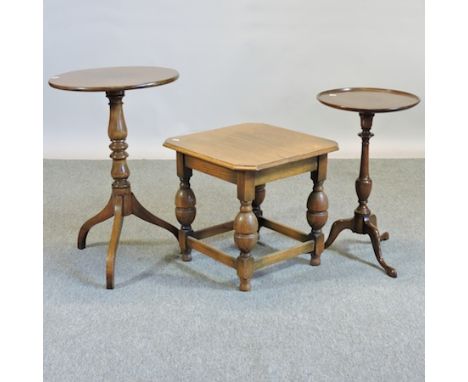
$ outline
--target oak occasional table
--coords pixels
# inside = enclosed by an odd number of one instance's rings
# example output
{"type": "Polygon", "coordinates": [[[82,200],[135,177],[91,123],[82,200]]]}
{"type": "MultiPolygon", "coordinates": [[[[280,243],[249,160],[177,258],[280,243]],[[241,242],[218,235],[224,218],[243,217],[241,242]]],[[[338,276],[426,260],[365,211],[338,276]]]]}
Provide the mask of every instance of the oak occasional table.
{"type": "Polygon", "coordinates": [[[166,139],[164,146],[173,149],[177,152],[177,174],[180,179],[180,186],[175,199],[177,219],[181,225],[179,232],[179,243],[183,261],[191,261],[191,249],[194,249],[236,270],[239,278],[241,291],[249,291],[254,271],[304,253],[311,253],[311,265],[320,265],[320,254],[324,249],[324,236],[321,230],[328,217],[328,201],[323,189],[327,168],[327,154],[338,149],[336,142],[265,124],[246,123],[238,125],[166,139]],[[309,172],[314,184],[307,202],[306,218],[312,230],[308,233],[304,233],[263,216],[261,205],[265,197],[265,183],[299,174],[309,172]],[[234,220],[193,232],[192,226],[196,213],[196,199],[193,191],[190,187],[190,179],[194,169],[237,185],[237,197],[240,202],[240,210],[234,220]],[[300,245],[255,259],[250,254],[257,242],[259,227],[265,227],[302,242],[300,245]],[[234,230],[234,241],[241,254],[235,258],[202,241],[201,239],[234,230]]]}
{"type": "Polygon", "coordinates": [[[359,176],[356,181],[355,187],[359,202],[359,206],[354,210],[354,218],[338,220],[334,222],[324,247],[329,247],[343,230],[348,229],[355,233],[369,235],[377,261],[384,269],[387,275],[394,278],[398,276],[396,270],[387,264],[382,255],[380,242],[389,239],[388,231],[380,235],[378,228],[376,215],[372,214],[368,206],[368,199],[371,193],[372,181],[369,175],[369,142],[373,134],[371,130],[374,114],[404,110],[416,106],[420,101],[418,97],[410,93],[396,90],[373,88],[344,88],[325,91],[318,94],[317,98],[321,103],[337,109],[358,112],[360,117],[362,132],[358,133],[362,140],[362,145],[359,176]]]}
{"type": "Polygon", "coordinates": [[[111,141],[110,146],[112,162],[111,176],[114,180],[110,199],[106,206],[96,215],[85,222],[79,232],[77,245],[79,249],[84,249],[86,245],[86,238],[90,229],[95,225],[113,217],[113,226],[106,259],[106,283],[107,289],[113,289],[114,283],[115,258],[118,245],[124,217],[132,214],[148,222],[169,230],[177,239],[179,230],[174,226],[152,214],[141,205],[131,191],[130,184],[128,180],[130,174],[126,159],[128,155],[126,151],[128,146],[126,142],[127,129],[124,117],[122,100],[126,90],[138,89],[163,85],[175,81],[178,77],[177,71],[168,68],[156,67],[111,67],[76,71],[54,76],[48,81],[50,86],[62,90],[92,92],[104,92],[109,100],[110,114],[108,129],[108,134],[111,141]]]}

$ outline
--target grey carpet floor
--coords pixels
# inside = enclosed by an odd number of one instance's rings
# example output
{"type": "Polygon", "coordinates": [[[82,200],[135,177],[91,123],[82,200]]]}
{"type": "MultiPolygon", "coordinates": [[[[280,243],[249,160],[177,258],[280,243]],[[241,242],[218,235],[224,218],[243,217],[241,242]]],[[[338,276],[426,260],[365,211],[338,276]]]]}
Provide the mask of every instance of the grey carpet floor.
{"type": "MultiPolygon", "coordinates": [[[[266,269],[254,275],[251,293],[239,292],[236,272],[194,251],[192,263],[181,262],[177,244],[171,234],[131,216],[125,219],[116,266],[116,290],[104,290],[106,244],[112,224],[108,221],[93,228],[88,237],[89,247],[82,251],[76,249],[76,235],[81,224],[107,203],[110,191],[109,162],[44,160],[44,381],[271,381],[424,381],[424,160],[372,160],[371,169],[374,186],[369,205],[378,216],[380,229],[390,231],[390,240],[383,243],[384,257],[398,272],[398,279],[388,278],[376,264],[371,245],[367,237],[344,232],[323,255],[321,267],[309,267],[307,254],[266,269]]],[[[178,185],[174,161],[130,161],[132,188],[137,197],[151,211],[176,225],[172,200],[178,185]]],[[[267,184],[267,196],[262,208],[266,216],[306,231],[305,204],[312,185],[308,174],[267,184]]],[[[192,179],[198,207],[195,229],[233,219],[238,210],[235,186],[196,172],[192,179]]],[[[334,219],[351,217],[356,204],[354,185],[358,170],[357,160],[331,160],[325,187],[330,203],[326,235],[334,219]]],[[[253,254],[259,256],[295,243],[268,230],[262,230],[261,239],[253,254]]],[[[210,240],[214,244],[236,256],[231,233],[210,240]]]]}

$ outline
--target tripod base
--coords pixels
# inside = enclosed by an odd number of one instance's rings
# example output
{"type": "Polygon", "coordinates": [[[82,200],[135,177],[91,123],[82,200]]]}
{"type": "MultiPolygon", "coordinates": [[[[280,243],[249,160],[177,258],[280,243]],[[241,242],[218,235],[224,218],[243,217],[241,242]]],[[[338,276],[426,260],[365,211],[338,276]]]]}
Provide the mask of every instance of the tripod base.
{"type": "Polygon", "coordinates": [[[106,285],[107,289],[114,289],[114,274],[116,254],[123,223],[123,217],[130,215],[134,215],[145,221],[163,228],[169,231],[178,239],[178,230],[176,227],[154,215],[142,206],[131,191],[130,187],[125,188],[113,188],[111,198],[105,207],[96,215],[85,222],[80,229],[77,242],[78,249],[84,249],[86,246],[86,239],[89,232],[92,227],[112,217],[114,218],[108,249],[106,260],[106,285]]]}
{"type": "Polygon", "coordinates": [[[388,265],[383,258],[381,248],[380,242],[389,239],[389,234],[387,231],[380,235],[377,225],[377,219],[375,215],[366,215],[355,213],[354,217],[350,219],[344,219],[335,221],[333,224],[324,247],[328,248],[342,231],[348,229],[355,233],[362,234],[366,234],[370,237],[375,255],[378,262],[384,269],[387,275],[393,278],[397,278],[397,274],[396,270],[388,265]]]}

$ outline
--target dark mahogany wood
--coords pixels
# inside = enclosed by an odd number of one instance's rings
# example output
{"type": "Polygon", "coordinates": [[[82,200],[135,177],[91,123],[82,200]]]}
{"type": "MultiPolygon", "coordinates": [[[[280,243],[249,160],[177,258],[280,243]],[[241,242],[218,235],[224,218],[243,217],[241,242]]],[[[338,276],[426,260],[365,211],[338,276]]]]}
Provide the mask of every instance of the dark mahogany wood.
{"type": "Polygon", "coordinates": [[[369,142],[373,134],[371,130],[373,119],[375,113],[404,110],[417,105],[420,101],[418,97],[410,93],[394,90],[370,88],[344,88],[342,89],[335,89],[319,93],[317,97],[320,102],[328,106],[344,110],[359,112],[361,124],[361,131],[359,135],[362,141],[360,167],[359,175],[355,183],[355,187],[359,204],[355,210],[353,218],[337,220],[333,224],[324,247],[329,247],[343,230],[350,230],[355,233],[369,235],[376,258],[379,263],[390,277],[397,278],[397,271],[387,264],[382,256],[381,241],[388,240],[389,236],[388,232],[380,234],[377,225],[377,217],[369,210],[368,201],[372,187],[372,181],[369,174],[369,142]]]}
{"type": "Polygon", "coordinates": [[[133,194],[128,180],[130,173],[127,162],[127,128],[123,111],[123,104],[124,90],[141,88],[161,85],[175,80],[178,76],[177,72],[171,69],[152,67],[121,67],[95,69],[66,73],[62,75],[52,77],[49,82],[51,86],[62,90],[83,91],[105,91],[109,100],[110,114],[108,128],[108,135],[111,141],[110,145],[112,164],[111,175],[113,179],[111,196],[109,201],[102,211],[85,222],[80,229],[78,236],[77,245],[79,249],[84,249],[89,231],[93,226],[113,217],[113,222],[106,260],[106,289],[114,289],[114,275],[116,254],[122,228],[124,217],[132,214],[145,221],[163,228],[169,231],[178,239],[179,233],[176,227],[154,215],[142,206],[133,194]]]}

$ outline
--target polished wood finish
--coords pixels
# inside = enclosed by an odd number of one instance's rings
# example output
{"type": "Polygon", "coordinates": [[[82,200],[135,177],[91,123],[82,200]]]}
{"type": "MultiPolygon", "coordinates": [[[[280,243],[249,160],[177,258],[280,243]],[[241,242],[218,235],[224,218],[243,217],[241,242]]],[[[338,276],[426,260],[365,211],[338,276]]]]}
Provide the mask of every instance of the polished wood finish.
{"type": "Polygon", "coordinates": [[[180,180],[180,186],[175,198],[175,209],[176,217],[181,226],[178,237],[183,261],[191,261],[191,249],[187,242],[187,236],[193,232],[191,225],[195,218],[196,214],[196,200],[194,192],[190,187],[190,179],[192,175],[192,170],[184,165],[185,158],[179,152],[177,155],[177,174],[180,180]]]}
{"type": "Polygon", "coordinates": [[[258,221],[256,216],[253,211],[252,203],[255,196],[255,174],[251,172],[243,172],[238,175],[237,192],[237,196],[241,204],[239,212],[234,221],[234,241],[237,247],[240,251],[240,255],[237,259],[237,271],[240,281],[240,291],[248,291],[251,289],[250,282],[254,269],[254,261],[250,254],[251,251],[256,244],[258,239],[258,221]]]}
{"type": "Polygon", "coordinates": [[[323,249],[323,236],[321,229],[326,220],[328,204],[323,189],[323,182],[326,176],[327,153],[338,149],[336,143],[331,141],[264,124],[242,124],[221,129],[166,140],[165,146],[177,150],[177,173],[181,181],[181,187],[176,195],[176,215],[181,225],[179,232],[179,244],[184,257],[192,248],[224,264],[236,269],[240,282],[239,287],[240,291],[249,291],[255,270],[289,259],[302,253],[310,253],[314,259],[319,259],[323,249]],[[307,218],[311,227],[311,233],[305,233],[265,218],[261,207],[266,195],[266,183],[308,171],[315,183],[308,205],[307,218]],[[197,231],[192,230],[191,225],[195,216],[195,197],[188,181],[193,170],[197,170],[237,185],[237,197],[240,203],[240,209],[234,221],[220,224],[197,231]],[[260,227],[268,228],[302,242],[299,246],[276,252],[256,260],[251,253],[257,242],[260,227]],[[235,259],[227,254],[201,241],[201,239],[225,232],[234,230],[234,242],[239,251],[239,256],[235,259]],[[304,144],[299,144],[298,133],[303,139],[304,144]],[[290,145],[297,147],[297,152],[290,149],[290,145]],[[244,133],[248,139],[243,138],[244,133]]]}
{"type": "Polygon", "coordinates": [[[386,232],[380,235],[377,225],[377,217],[369,210],[368,201],[372,187],[372,181],[369,175],[369,142],[373,134],[371,130],[374,114],[380,112],[387,112],[407,109],[419,104],[419,98],[412,94],[393,90],[369,88],[347,88],[330,90],[320,93],[317,97],[319,101],[329,106],[345,110],[358,111],[361,123],[361,131],[359,135],[362,141],[360,167],[359,175],[355,183],[355,187],[359,204],[355,210],[353,218],[336,220],[333,224],[324,247],[329,247],[343,230],[348,229],[355,233],[369,235],[377,261],[384,269],[388,276],[396,278],[397,274],[396,270],[387,264],[382,256],[381,241],[388,240],[390,235],[386,232]]]}
{"type": "Polygon", "coordinates": [[[360,87],[362,88],[345,88],[328,90],[318,94],[317,99],[322,103],[331,107],[343,110],[361,112],[379,113],[397,111],[408,109],[417,105],[421,100],[413,94],[397,90],[376,88],[360,87]]]}
{"type": "Polygon", "coordinates": [[[291,162],[276,166],[276,167],[264,169],[257,172],[255,181],[256,185],[260,185],[266,183],[282,179],[297,175],[308,172],[314,172],[317,168],[317,157],[312,157],[295,162],[291,162]]]}
{"type": "Polygon", "coordinates": [[[259,226],[267,228],[296,240],[303,242],[308,241],[310,237],[310,235],[298,230],[288,226],[272,220],[262,216],[258,218],[259,226]]]}
{"type": "Polygon", "coordinates": [[[106,289],[114,289],[114,275],[116,255],[123,223],[124,217],[132,214],[147,222],[166,229],[178,238],[179,230],[173,225],[154,215],[142,206],[133,194],[128,180],[130,173],[127,162],[127,128],[124,116],[122,100],[125,94],[124,90],[160,85],[173,81],[177,78],[177,72],[169,69],[158,68],[126,67],[124,68],[110,68],[94,69],[67,73],[51,78],[49,84],[53,87],[65,90],[88,91],[105,91],[109,100],[110,112],[108,128],[108,135],[111,141],[110,146],[112,163],[111,174],[113,180],[111,197],[106,206],[96,215],[85,222],[79,230],[77,245],[79,249],[84,249],[89,231],[93,226],[113,217],[112,230],[106,260],[106,289]]]}
{"type": "Polygon", "coordinates": [[[169,138],[165,141],[164,146],[200,160],[232,170],[256,171],[298,161],[304,159],[313,158],[321,154],[329,153],[338,149],[336,142],[302,133],[270,125],[258,123],[245,123],[213,130],[169,138]]]}
{"type": "Polygon", "coordinates": [[[254,262],[254,269],[257,270],[269,266],[273,265],[279,262],[287,260],[295,257],[301,254],[309,252],[314,250],[315,244],[314,240],[309,240],[297,246],[283,250],[272,253],[259,259],[254,262]]]}
{"type": "Polygon", "coordinates": [[[314,184],[313,189],[307,200],[307,220],[311,228],[310,237],[314,240],[315,244],[314,249],[311,253],[311,257],[310,264],[314,266],[320,265],[320,256],[324,249],[324,236],[322,232],[322,228],[325,224],[328,218],[328,199],[323,189],[323,184],[326,178],[327,166],[327,155],[322,155],[318,158],[319,162],[317,171],[311,173],[311,178],[314,184]]]}
{"type": "Polygon", "coordinates": [[[160,67],[130,66],[132,67],[113,67],[90,69],[69,72],[54,76],[49,79],[49,86],[62,90],[92,92],[114,92],[158,86],[175,81],[179,76],[178,72],[172,69],[160,67]]]}

